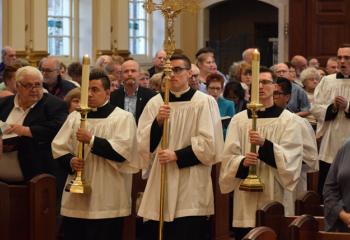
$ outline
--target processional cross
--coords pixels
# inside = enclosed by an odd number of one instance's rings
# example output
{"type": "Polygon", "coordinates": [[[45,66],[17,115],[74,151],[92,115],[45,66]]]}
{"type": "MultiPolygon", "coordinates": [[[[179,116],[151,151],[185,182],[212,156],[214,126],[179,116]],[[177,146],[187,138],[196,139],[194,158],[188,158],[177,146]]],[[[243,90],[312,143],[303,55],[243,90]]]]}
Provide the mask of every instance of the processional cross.
{"type": "MultiPolygon", "coordinates": [[[[164,89],[164,104],[169,104],[169,82],[171,75],[171,64],[170,59],[175,50],[174,23],[176,17],[183,11],[195,11],[198,7],[198,0],[163,0],[158,2],[153,2],[153,0],[145,0],[144,7],[146,11],[150,14],[154,11],[160,11],[163,16],[165,20],[166,28],[165,36],[163,46],[166,53],[166,62],[164,68],[165,76],[163,80],[165,82],[164,89]]],[[[163,239],[164,211],[165,193],[166,169],[166,165],[162,163],[161,168],[161,180],[160,199],[159,222],[159,240],[163,239]]],[[[161,144],[162,149],[167,149],[169,140],[168,132],[169,124],[167,119],[163,125],[163,134],[161,144]]]]}

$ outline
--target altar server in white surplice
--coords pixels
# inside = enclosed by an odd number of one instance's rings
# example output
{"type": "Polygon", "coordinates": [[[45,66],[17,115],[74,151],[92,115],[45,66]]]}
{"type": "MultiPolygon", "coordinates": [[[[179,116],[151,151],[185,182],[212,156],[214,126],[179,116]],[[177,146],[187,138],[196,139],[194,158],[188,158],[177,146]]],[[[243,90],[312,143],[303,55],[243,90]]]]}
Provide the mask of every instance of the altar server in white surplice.
{"type": "MultiPolygon", "coordinates": [[[[275,87],[273,80],[273,74],[271,70],[266,68],[261,68],[259,76],[259,93],[260,103],[264,105],[265,109],[258,112],[257,131],[252,131],[251,128],[252,121],[251,116],[251,112],[247,110],[235,115],[231,121],[228,129],[222,159],[220,178],[220,188],[223,193],[234,191],[233,222],[233,227],[235,227],[235,239],[241,239],[249,230],[255,226],[255,216],[256,210],[268,201],[275,200],[283,203],[285,189],[292,191],[297,186],[301,171],[303,152],[303,142],[300,122],[296,120],[295,114],[274,105],[273,94],[275,87]],[[256,165],[257,169],[257,174],[265,185],[263,192],[249,192],[239,190],[239,186],[248,175],[249,166],[256,165]],[[250,152],[251,143],[257,144],[258,148],[258,154],[250,152]]],[[[288,209],[292,206],[284,206],[288,209]]]]}
{"type": "Polygon", "coordinates": [[[109,102],[110,84],[107,76],[99,70],[93,70],[90,75],[88,104],[93,110],[87,114],[87,129],[80,129],[80,114],[76,111],[71,113],[52,143],[53,153],[54,158],[60,161],[70,174],[67,179],[68,184],[74,177],[74,171],[83,169],[84,177],[91,186],[91,194],[82,194],[63,192],[61,214],[63,217],[63,225],[64,239],[86,240],[101,239],[121,239],[123,218],[131,214],[131,196],[132,176],[137,170],[136,159],[134,155],[136,143],[136,125],[133,115],[117,107],[112,106],[109,102]],[[85,162],[77,158],[78,140],[85,143],[85,162]]]}
{"type": "Polygon", "coordinates": [[[350,92],[350,44],[344,44],[338,48],[337,56],[339,71],[338,73],[329,75],[324,77],[316,88],[314,94],[314,103],[311,111],[317,120],[317,128],[316,137],[322,138],[319,151],[320,169],[319,173],[318,192],[322,197],[323,188],[326,177],[331,164],[335,158],[337,152],[340,148],[350,136],[350,114],[349,110],[350,92]]]}
{"type": "MultiPolygon", "coordinates": [[[[319,163],[317,159],[317,153],[318,155],[315,133],[311,125],[307,119],[300,117],[295,114],[295,121],[299,122],[302,129],[303,149],[303,161],[301,173],[300,177],[299,182],[296,188],[292,191],[285,189],[285,194],[283,204],[285,207],[286,205],[285,212],[286,215],[295,215],[294,207],[294,203],[296,198],[307,191],[307,173],[310,172],[318,171],[319,167],[319,163]]],[[[292,91],[292,83],[287,79],[283,77],[278,77],[276,81],[275,89],[274,94],[274,104],[277,106],[285,109],[287,107],[292,91]]]]}
{"type": "Polygon", "coordinates": [[[156,152],[155,159],[152,164],[149,177],[138,214],[145,219],[143,239],[153,240],[158,238],[160,191],[160,175],[161,164],[166,164],[166,188],[164,214],[164,239],[201,240],[206,239],[210,228],[208,216],[214,214],[214,202],[211,175],[211,166],[219,161],[219,154],[223,147],[223,136],[219,110],[215,99],[201,92],[190,88],[188,81],[191,76],[190,70],[191,66],[190,60],[185,55],[173,55],[171,59],[172,71],[170,83],[170,102],[169,106],[164,105],[162,95],[158,94],[149,101],[142,114],[139,121],[137,136],[139,155],[145,167],[151,161],[151,153],[156,152]],[[162,150],[160,145],[163,129],[163,124],[165,118],[169,118],[169,148],[162,150]]]}

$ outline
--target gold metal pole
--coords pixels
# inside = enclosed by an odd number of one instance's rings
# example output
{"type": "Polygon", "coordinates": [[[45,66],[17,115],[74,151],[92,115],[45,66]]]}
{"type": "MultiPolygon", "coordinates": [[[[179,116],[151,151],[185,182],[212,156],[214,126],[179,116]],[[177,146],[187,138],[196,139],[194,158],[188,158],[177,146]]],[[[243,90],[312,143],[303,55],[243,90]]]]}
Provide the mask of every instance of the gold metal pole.
{"type": "MultiPolygon", "coordinates": [[[[260,53],[256,48],[253,52],[252,65],[252,73],[251,96],[251,102],[248,106],[252,113],[252,130],[256,132],[257,126],[257,117],[258,119],[257,112],[263,105],[259,103],[259,88],[260,84],[259,79],[260,63],[260,53]]],[[[256,173],[256,166],[249,166],[249,173],[247,177],[241,184],[239,188],[240,190],[254,192],[263,192],[264,185],[259,178],[256,173]]],[[[251,152],[257,153],[257,149],[255,144],[251,144],[251,152]]]]}
{"type": "MultiPolygon", "coordinates": [[[[159,4],[155,3],[151,0],[146,0],[144,4],[145,9],[149,14],[156,10],[160,10],[165,19],[166,29],[164,44],[164,49],[166,53],[166,63],[164,69],[165,76],[164,79],[165,83],[164,94],[164,104],[169,105],[169,83],[171,76],[172,71],[171,68],[171,63],[170,59],[175,49],[174,24],[175,19],[181,11],[187,8],[190,9],[195,9],[197,5],[197,0],[162,0],[159,4]]],[[[161,164],[161,176],[160,197],[159,220],[159,240],[163,240],[164,214],[164,210],[166,191],[166,164],[161,164]]],[[[169,129],[169,125],[168,120],[165,120],[163,124],[163,134],[161,144],[162,149],[167,149],[169,136],[168,135],[169,129]]]]}
{"type": "MultiPolygon", "coordinates": [[[[239,189],[243,191],[256,192],[262,192],[264,188],[264,185],[259,178],[256,173],[256,166],[250,166],[249,168],[249,172],[247,178],[240,184],[239,189]]],[[[253,104],[248,104],[248,108],[252,111],[252,130],[256,132],[257,126],[257,113],[258,109],[262,107],[264,105],[256,103],[251,103],[253,104]]],[[[251,149],[250,151],[254,153],[258,153],[257,152],[256,144],[251,144],[251,149]]]]}
{"type": "MultiPolygon", "coordinates": [[[[90,65],[90,59],[86,54],[83,58],[82,81],[81,92],[80,107],[76,110],[81,113],[81,117],[80,128],[86,129],[87,113],[91,110],[88,106],[88,89],[89,85],[90,65]]],[[[79,194],[88,193],[91,191],[91,187],[84,182],[82,171],[76,171],[75,177],[70,183],[65,186],[65,191],[73,193],[81,193],[79,194]]],[[[79,141],[78,150],[78,158],[84,159],[84,143],[79,141]]]]}
{"type": "MultiPolygon", "coordinates": [[[[75,179],[65,186],[65,191],[73,193],[78,193],[82,194],[91,192],[91,189],[89,185],[85,183],[85,182],[82,176],[82,171],[76,171],[75,179]]],[[[80,112],[81,116],[80,128],[86,129],[85,128],[86,126],[87,114],[90,110],[90,108],[82,108],[80,107],[76,110],[80,112]]],[[[84,144],[83,142],[79,142],[78,149],[78,158],[83,159],[84,159],[84,144]]]]}

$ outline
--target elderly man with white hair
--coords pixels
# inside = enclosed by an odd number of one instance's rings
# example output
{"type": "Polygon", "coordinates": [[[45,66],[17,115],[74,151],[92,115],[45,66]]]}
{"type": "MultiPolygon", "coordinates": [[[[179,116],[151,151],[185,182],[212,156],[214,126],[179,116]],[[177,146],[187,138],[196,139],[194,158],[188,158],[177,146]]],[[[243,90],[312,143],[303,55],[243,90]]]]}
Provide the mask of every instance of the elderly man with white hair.
{"type": "Polygon", "coordinates": [[[39,69],[43,75],[44,87],[47,91],[53,95],[62,99],[63,99],[68,92],[77,86],[71,82],[68,81],[64,79],[63,78],[60,72],[60,62],[57,58],[53,57],[48,57],[42,59],[39,64],[39,69]]]}
{"type": "Polygon", "coordinates": [[[16,51],[14,48],[7,46],[3,48],[1,52],[1,58],[2,62],[0,64],[0,82],[2,82],[3,73],[6,66],[13,64],[16,59],[16,51]]]}
{"type": "Polygon", "coordinates": [[[8,182],[16,182],[30,179],[40,173],[56,173],[58,166],[53,165],[51,150],[51,142],[65,120],[67,115],[67,108],[66,103],[56,97],[43,92],[43,77],[40,71],[33,67],[29,66],[17,69],[16,76],[16,80],[17,94],[0,99],[0,120],[6,124],[6,128],[3,133],[3,155],[0,164],[0,180],[8,182]]]}

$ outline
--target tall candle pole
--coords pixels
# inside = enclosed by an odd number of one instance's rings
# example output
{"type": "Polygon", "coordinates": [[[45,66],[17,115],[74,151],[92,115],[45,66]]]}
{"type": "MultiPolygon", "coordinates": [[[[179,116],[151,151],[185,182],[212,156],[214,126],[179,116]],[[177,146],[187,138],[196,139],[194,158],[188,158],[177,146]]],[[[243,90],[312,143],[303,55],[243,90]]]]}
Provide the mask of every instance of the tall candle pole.
{"type": "MultiPolygon", "coordinates": [[[[80,129],[81,128],[85,129],[86,127],[87,113],[91,110],[88,106],[88,96],[89,86],[90,64],[90,58],[85,54],[83,58],[82,75],[81,94],[80,105],[77,109],[78,113],[79,111],[81,115],[80,129]]],[[[65,186],[65,191],[73,193],[78,193],[82,194],[85,193],[89,193],[91,190],[90,186],[84,182],[82,171],[76,171],[75,177],[70,183],[65,186]]],[[[80,141],[78,147],[78,152],[77,157],[83,160],[85,155],[84,152],[84,143],[80,141]]]]}
{"type": "Polygon", "coordinates": [[[256,49],[255,48],[253,52],[252,65],[252,75],[251,94],[251,103],[259,103],[259,78],[260,60],[260,54],[258,50],[256,49]]]}
{"type": "Polygon", "coordinates": [[[90,60],[87,54],[83,56],[82,75],[81,91],[80,106],[82,108],[87,108],[88,106],[88,94],[89,82],[90,64],[90,60]]]}
{"type": "MultiPolygon", "coordinates": [[[[144,7],[149,14],[156,10],[162,11],[161,12],[164,17],[166,26],[166,29],[164,43],[164,49],[166,53],[166,59],[164,68],[164,72],[165,76],[163,81],[165,81],[164,100],[163,98],[164,104],[169,105],[169,83],[171,76],[172,71],[171,68],[171,63],[170,59],[175,49],[174,24],[175,19],[182,10],[187,9],[196,9],[198,0],[162,0],[160,4],[155,3],[151,0],[145,0],[144,7]]],[[[159,220],[159,240],[163,239],[164,212],[165,197],[166,187],[166,165],[162,163],[161,168],[161,174],[160,197],[159,220]]],[[[169,140],[168,132],[169,124],[167,119],[163,124],[163,134],[161,144],[162,149],[167,149],[169,140]]]]}
{"type": "MultiPolygon", "coordinates": [[[[259,80],[260,58],[260,54],[256,48],[253,53],[252,68],[252,73],[251,96],[251,101],[248,106],[252,113],[252,130],[256,132],[257,126],[257,111],[264,106],[259,103],[259,80]]],[[[247,178],[240,184],[239,189],[243,191],[256,192],[263,192],[264,185],[261,181],[256,172],[256,166],[249,166],[249,172],[247,178]]],[[[257,153],[257,147],[255,144],[251,144],[250,152],[257,153]]]]}

